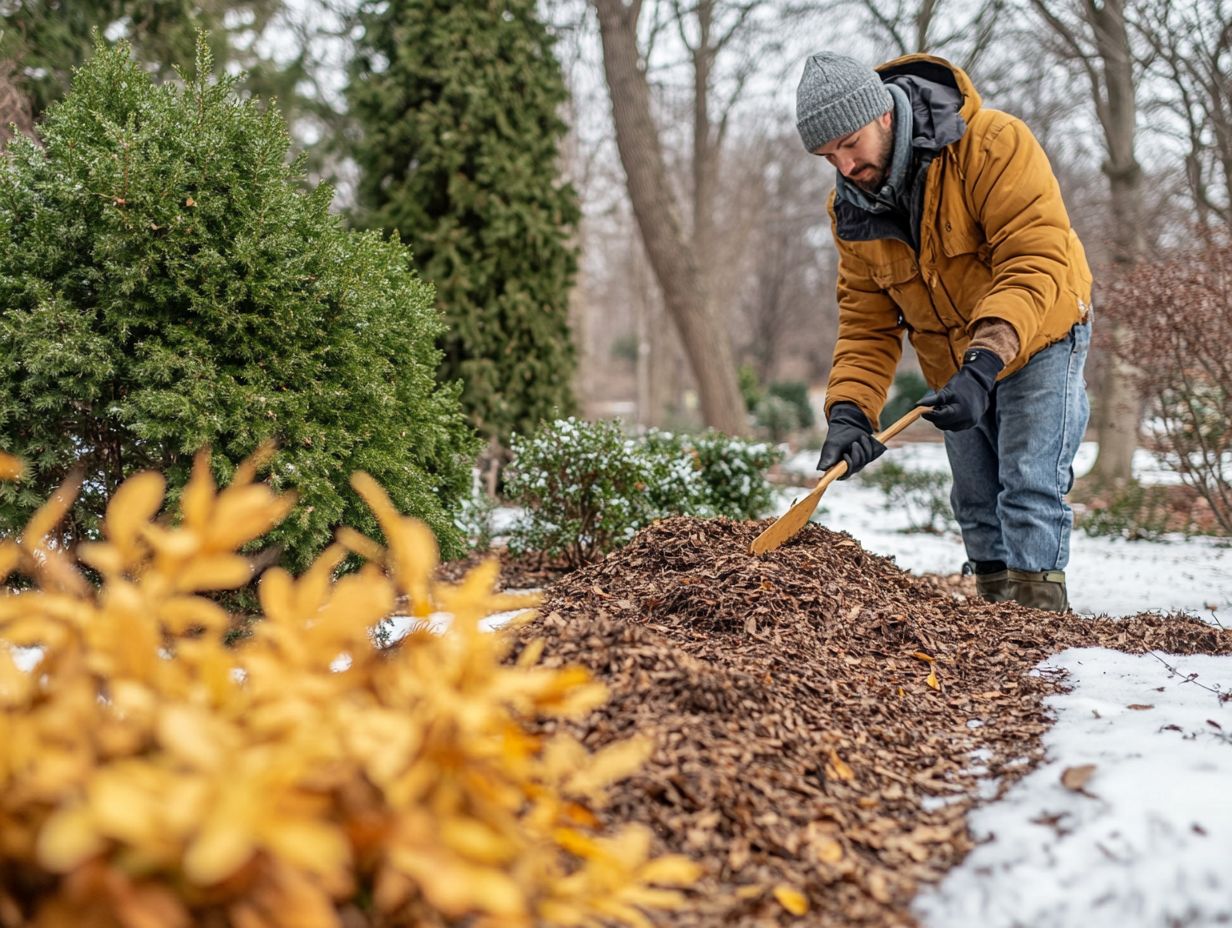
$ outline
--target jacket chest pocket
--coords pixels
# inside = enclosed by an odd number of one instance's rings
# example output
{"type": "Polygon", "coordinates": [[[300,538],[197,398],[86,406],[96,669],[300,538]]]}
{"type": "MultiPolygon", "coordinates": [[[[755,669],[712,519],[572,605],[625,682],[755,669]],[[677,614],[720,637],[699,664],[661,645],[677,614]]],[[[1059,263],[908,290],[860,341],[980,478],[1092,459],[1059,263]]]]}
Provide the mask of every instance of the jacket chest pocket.
{"type": "Polygon", "coordinates": [[[973,256],[986,265],[990,264],[991,249],[979,224],[963,208],[943,212],[938,223],[938,236],[943,254],[952,258],[962,255],[973,256]]]}
{"type": "Polygon", "coordinates": [[[881,289],[893,293],[900,292],[915,279],[919,277],[919,270],[914,257],[906,256],[877,263],[870,266],[871,274],[873,279],[881,289]]]}

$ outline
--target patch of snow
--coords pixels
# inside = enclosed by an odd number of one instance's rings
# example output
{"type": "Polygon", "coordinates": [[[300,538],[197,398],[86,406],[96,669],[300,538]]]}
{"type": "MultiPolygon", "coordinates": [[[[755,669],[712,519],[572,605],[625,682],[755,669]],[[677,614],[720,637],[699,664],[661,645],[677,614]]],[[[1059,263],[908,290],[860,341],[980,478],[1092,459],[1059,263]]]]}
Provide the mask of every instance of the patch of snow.
{"type": "MultiPolygon", "coordinates": [[[[403,615],[392,616],[385,620],[389,643],[393,644],[413,631],[427,630],[435,634],[442,634],[450,628],[454,618],[450,613],[435,612],[424,618],[419,618],[403,615]]],[[[480,620],[479,626],[482,630],[490,631],[503,627],[513,618],[527,611],[525,608],[493,613],[480,620]]],[[[529,590],[508,592],[534,592],[529,590]]]]}
{"type": "Polygon", "coordinates": [[[1232,777],[1232,706],[1196,683],[1232,692],[1232,657],[1160,656],[1181,673],[1175,676],[1158,658],[1093,648],[1068,650],[1046,661],[1044,669],[1068,671],[1071,691],[1048,700],[1057,722],[1043,738],[1049,760],[1011,788],[1001,800],[974,811],[968,819],[978,846],[936,886],[923,889],[913,905],[924,926],[1123,928],[1228,924],[1232,919],[1232,805],[1228,792],[1232,777]],[[1096,771],[1080,793],[1063,787],[1060,776],[1068,767],[1094,763],[1096,771]]]}

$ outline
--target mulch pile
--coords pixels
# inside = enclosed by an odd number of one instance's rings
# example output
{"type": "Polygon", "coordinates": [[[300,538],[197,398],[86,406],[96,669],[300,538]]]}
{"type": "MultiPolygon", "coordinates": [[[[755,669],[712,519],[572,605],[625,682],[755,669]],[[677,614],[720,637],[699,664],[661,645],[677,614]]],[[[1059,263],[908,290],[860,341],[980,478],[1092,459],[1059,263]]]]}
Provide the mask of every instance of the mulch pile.
{"type": "Polygon", "coordinates": [[[540,619],[517,634],[548,639],[545,661],[586,665],[612,689],[611,702],[571,728],[593,749],[638,733],[654,739],[654,757],[641,773],[614,788],[608,821],[643,821],[654,829],[661,849],[685,853],[703,864],[706,873],[687,910],[655,920],[672,926],[759,925],[912,925],[908,905],[919,886],[937,880],[973,847],[965,815],[994,786],[1002,792],[1042,760],[1041,735],[1050,723],[1042,701],[1064,682],[1031,672],[1041,660],[1066,647],[1099,645],[1136,652],[1232,653],[1232,634],[1192,619],[1146,614],[1121,620],[1041,613],[1012,604],[986,604],[969,598],[944,579],[913,577],[845,535],[810,525],[784,547],[759,558],[746,553],[753,538],[769,524],[683,518],[659,521],[602,562],[559,579],[547,589],[540,619]],[[782,885],[807,896],[810,911],[801,919],[789,914],[772,890],[782,885]]]}

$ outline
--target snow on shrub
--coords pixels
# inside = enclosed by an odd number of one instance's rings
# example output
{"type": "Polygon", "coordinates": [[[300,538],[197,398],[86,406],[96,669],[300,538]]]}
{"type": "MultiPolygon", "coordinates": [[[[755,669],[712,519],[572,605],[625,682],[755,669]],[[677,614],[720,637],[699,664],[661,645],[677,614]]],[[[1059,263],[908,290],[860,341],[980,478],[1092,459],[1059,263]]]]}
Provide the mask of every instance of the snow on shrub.
{"type": "Polygon", "coordinates": [[[511,445],[514,458],[507,475],[506,491],[511,501],[526,511],[511,533],[510,546],[515,553],[538,551],[577,567],[629,541],[637,531],[659,518],[675,515],[745,519],[762,517],[772,504],[773,491],[764,474],[781,459],[781,451],[763,443],[749,442],[711,431],[700,435],[679,435],[654,429],[638,440],[625,435],[617,421],[589,422],[570,417],[545,424],[532,436],[514,436],[511,445]]]}

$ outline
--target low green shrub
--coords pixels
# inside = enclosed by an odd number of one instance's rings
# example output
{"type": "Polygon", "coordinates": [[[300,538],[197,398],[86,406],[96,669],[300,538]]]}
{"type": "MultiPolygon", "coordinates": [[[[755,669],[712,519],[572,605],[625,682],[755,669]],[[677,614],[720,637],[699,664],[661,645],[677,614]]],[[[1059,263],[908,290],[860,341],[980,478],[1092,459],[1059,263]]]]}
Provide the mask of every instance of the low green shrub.
{"type": "Polygon", "coordinates": [[[1135,481],[1124,486],[1084,501],[1081,514],[1075,520],[1085,534],[1092,537],[1112,537],[1130,540],[1158,540],[1169,531],[1172,513],[1166,488],[1161,486],[1146,486],[1135,481]]]}
{"type": "Polygon", "coordinates": [[[547,424],[530,436],[515,435],[510,439],[513,459],[506,472],[506,492],[511,502],[525,509],[525,516],[514,525],[508,546],[514,554],[539,552],[577,567],[629,540],[638,529],[652,521],[656,514],[647,489],[654,478],[648,461],[614,421],[589,423],[572,417],[547,424]]]}
{"type": "Polygon", "coordinates": [[[459,513],[455,520],[455,525],[463,534],[470,550],[482,553],[490,551],[495,533],[494,524],[494,515],[498,502],[484,490],[482,486],[477,485],[472,488],[471,495],[462,501],[459,513]]]}
{"type": "Polygon", "coordinates": [[[782,442],[793,432],[799,428],[799,419],[798,412],[789,401],[780,396],[768,394],[758,401],[753,411],[753,419],[758,432],[765,435],[772,442],[782,442]]]}
{"type": "Polygon", "coordinates": [[[782,457],[774,447],[712,432],[689,436],[654,429],[639,439],[627,438],[616,421],[589,422],[571,418],[545,423],[533,436],[514,436],[511,444],[514,458],[507,472],[506,491],[509,501],[525,511],[510,533],[510,550],[517,554],[540,552],[576,568],[627,542],[637,531],[659,518],[681,513],[701,517],[759,518],[771,507],[774,492],[764,473],[782,457]]]}
{"type": "Polygon", "coordinates": [[[793,428],[806,429],[813,427],[816,423],[816,415],[810,402],[807,385],[799,381],[782,381],[773,383],[767,388],[767,395],[775,397],[787,403],[793,411],[794,417],[793,428]]]}
{"type": "Polygon", "coordinates": [[[702,486],[703,498],[715,515],[744,520],[761,518],[769,511],[773,503],[774,490],[765,473],[782,459],[782,451],[770,445],[731,437],[717,431],[708,431],[684,438],[685,449],[696,456],[696,476],[702,486]]]}
{"type": "Polygon", "coordinates": [[[881,414],[881,423],[884,427],[900,418],[912,409],[929,389],[928,385],[919,373],[911,370],[904,370],[895,377],[889,398],[881,414]]]}
{"type": "Polygon", "coordinates": [[[906,531],[920,531],[938,534],[957,528],[949,501],[951,478],[945,471],[911,470],[893,461],[884,461],[859,473],[859,478],[866,484],[882,491],[885,495],[884,509],[899,510],[907,514],[909,521],[906,531]]]}

